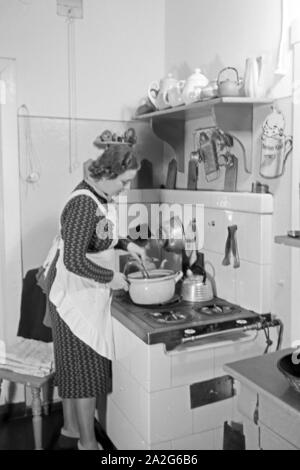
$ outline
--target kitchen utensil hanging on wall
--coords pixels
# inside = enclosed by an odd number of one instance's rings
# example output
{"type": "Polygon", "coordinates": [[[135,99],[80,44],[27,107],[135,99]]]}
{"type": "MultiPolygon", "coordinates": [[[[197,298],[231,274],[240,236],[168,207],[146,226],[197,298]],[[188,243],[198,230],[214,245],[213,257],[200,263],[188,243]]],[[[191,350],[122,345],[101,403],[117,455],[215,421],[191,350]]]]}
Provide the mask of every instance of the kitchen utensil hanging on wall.
{"type": "Polygon", "coordinates": [[[141,162],[141,167],[138,173],[137,174],[137,187],[140,189],[145,189],[149,188],[150,189],[154,187],[153,184],[153,165],[151,161],[147,159],[143,159],[141,162]]]}
{"type": "Polygon", "coordinates": [[[77,138],[78,140],[77,117],[77,91],[76,68],[75,32],[75,28],[74,19],[72,15],[72,9],[70,9],[66,19],[68,34],[68,107],[69,129],[69,172],[71,173],[80,167],[80,163],[78,157],[78,145],[77,138]]]}
{"type": "Polygon", "coordinates": [[[228,234],[225,246],[225,256],[222,262],[223,266],[229,266],[231,263],[231,254],[233,257],[233,265],[234,269],[236,269],[240,267],[240,262],[238,250],[237,239],[237,229],[238,229],[237,225],[233,225],[228,227],[228,234]]]}
{"type": "Polygon", "coordinates": [[[198,175],[199,159],[199,153],[197,152],[192,152],[191,155],[189,163],[188,172],[188,187],[186,187],[190,190],[197,190],[198,175]]]}
{"type": "Polygon", "coordinates": [[[172,159],[170,163],[169,161],[167,177],[166,186],[167,189],[174,189],[176,188],[177,174],[177,163],[176,159],[172,159]]]}
{"type": "Polygon", "coordinates": [[[206,129],[199,129],[194,132],[195,146],[199,153],[200,160],[204,165],[204,171],[207,182],[212,182],[219,178],[220,174],[220,170],[218,153],[217,140],[217,135],[215,132],[215,128],[210,128],[206,129]]]}
{"type": "MultiPolygon", "coordinates": [[[[39,157],[34,148],[32,137],[32,132],[31,128],[30,115],[28,107],[24,104],[18,109],[19,117],[24,116],[23,123],[24,121],[24,161],[20,161],[20,172],[22,180],[27,183],[34,187],[39,183],[41,176],[41,163],[39,157]]],[[[19,134],[20,132],[20,120],[19,122],[19,134]]],[[[18,139],[22,140],[21,135],[18,139]]]]}
{"type": "Polygon", "coordinates": [[[236,141],[242,151],[245,173],[250,173],[252,172],[248,169],[246,151],[242,142],[234,135],[226,133],[217,127],[209,127],[211,128],[196,129],[194,132],[194,150],[191,154],[191,159],[189,165],[189,170],[188,187],[192,188],[194,184],[192,171],[195,165],[193,161],[198,159],[199,163],[203,162],[206,181],[210,183],[214,181],[220,177],[220,168],[225,166],[224,190],[231,192],[237,190],[238,164],[238,159],[231,151],[236,141]]]}
{"type": "Polygon", "coordinates": [[[272,111],[267,117],[263,125],[263,129],[261,139],[261,152],[260,175],[267,179],[275,179],[283,176],[288,156],[289,156],[293,149],[293,136],[285,136],[285,118],[282,112],[275,106],[273,106],[272,111]]]}
{"type": "Polygon", "coordinates": [[[238,166],[238,158],[234,155],[229,153],[227,162],[225,168],[224,189],[224,191],[229,192],[236,192],[237,188],[238,166]]]}

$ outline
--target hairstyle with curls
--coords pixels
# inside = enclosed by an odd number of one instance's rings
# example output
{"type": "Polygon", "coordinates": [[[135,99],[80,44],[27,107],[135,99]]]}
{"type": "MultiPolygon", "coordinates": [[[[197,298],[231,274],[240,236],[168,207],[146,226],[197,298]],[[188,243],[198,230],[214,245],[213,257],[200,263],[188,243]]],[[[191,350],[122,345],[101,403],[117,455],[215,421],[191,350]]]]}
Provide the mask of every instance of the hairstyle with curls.
{"type": "Polygon", "coordinates": [[[89,165],[88,170],[91,177],[96,181],[98,181],[104,178],[107,179],[114,179],[129,170],[138,170],[140,166],[138,162],[137,155],[135,151],[129,146],[125,145],[111,145],[104,151],[105,152],[89,165]]]}

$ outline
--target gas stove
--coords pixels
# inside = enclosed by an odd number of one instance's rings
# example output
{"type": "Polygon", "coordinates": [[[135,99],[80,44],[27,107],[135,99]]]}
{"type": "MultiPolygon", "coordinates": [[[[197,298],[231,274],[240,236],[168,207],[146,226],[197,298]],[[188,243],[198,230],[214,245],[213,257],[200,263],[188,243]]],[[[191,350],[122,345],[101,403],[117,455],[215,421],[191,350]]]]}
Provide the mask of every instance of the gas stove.
{"type": "Polygon", "coordinates": [[[168,304],[162,305],[140,306],[133,303],[128,294],[122,291],[115,293],[112,308],[113,315],[147,344],[164,343],[168,351],[181,344],[214,337],[221,334],[258,329],[265,327],[275,326],[276,320],[272,319],[271,314],[260,315],[252,311],[248,310],[219,298],[215,298],[211,301],[207,302],[192,303],[182,300],[179,296],[175,296],[168,304]]]}

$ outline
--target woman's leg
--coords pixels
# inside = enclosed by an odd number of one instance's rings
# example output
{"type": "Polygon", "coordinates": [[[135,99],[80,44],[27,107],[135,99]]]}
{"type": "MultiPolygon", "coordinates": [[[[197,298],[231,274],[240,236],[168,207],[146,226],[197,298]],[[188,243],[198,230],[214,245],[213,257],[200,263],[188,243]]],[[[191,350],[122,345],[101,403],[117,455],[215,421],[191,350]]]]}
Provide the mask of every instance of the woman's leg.
{"type": "Polygon", "coordinates": [[[80,433],[80,443],[85,449],[90,450],[98,450],[98,445],[95,434],[94,423],[95,414],[96,406],[96,398],[83,398],[81,399],[74,399],[74,404],[76,412],[80,433]]]}
{"type": "Polygon", "coordinates": [[[63,399],[62,401],[64,421],[64,425],[62,430],[62,434],[68,437],[72,437],[77,438],[79,437],[79,428],[76,411],[74,401],[74,399],[63,399]]]}

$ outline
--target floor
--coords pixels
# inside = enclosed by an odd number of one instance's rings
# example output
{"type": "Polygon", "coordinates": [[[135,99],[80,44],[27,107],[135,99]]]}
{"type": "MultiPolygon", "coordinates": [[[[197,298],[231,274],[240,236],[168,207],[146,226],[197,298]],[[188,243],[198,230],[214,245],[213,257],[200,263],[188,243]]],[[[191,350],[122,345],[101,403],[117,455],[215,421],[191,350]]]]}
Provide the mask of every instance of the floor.
{"type": "MultiPolygon", "coordinates": [[[[32,427],[32,419],[29,408],[26,415],[10,418],[0,415],[0,450],[30,450],[34,449],[34,443],[32,427]]],[[[43,416],[43,448],[47,450],[77,450],[77,441],[72,439],[60,438],[60,430],[63,422],[61,409],[59,408],[51,412],[49,416],[43,416]]],[[[242,430],[234,426],[230,426],[227,422],[224,431],[224,450],[245,450],[245,440],[242,430]]],[[[109,451],[116,450],[114,446],[96,420],[95,423],[95,429],[98,442],[102,445],[103,449],[109,451]]]]}
{"type": "MultiPolygon", "coordinates": [[[[25,415],[11,419],[6,416],[0,416],[0,450],[30,450],[34,449],[34,444],[32,426],[32,418],[28,410],[28,416],[25,415]]],[[[60,439],[60,430],[62,426],[62,411],[59,409],[51,412],[50,416],[43,416],[43,448],[49,450],[77,450],[77,441],[64,438],[60,439]]],[[[99,425],[99,424],[95,422],[95,427],[97,439],[105,450],[111,450],[115,449],[113,445],[99,425]]]]}

